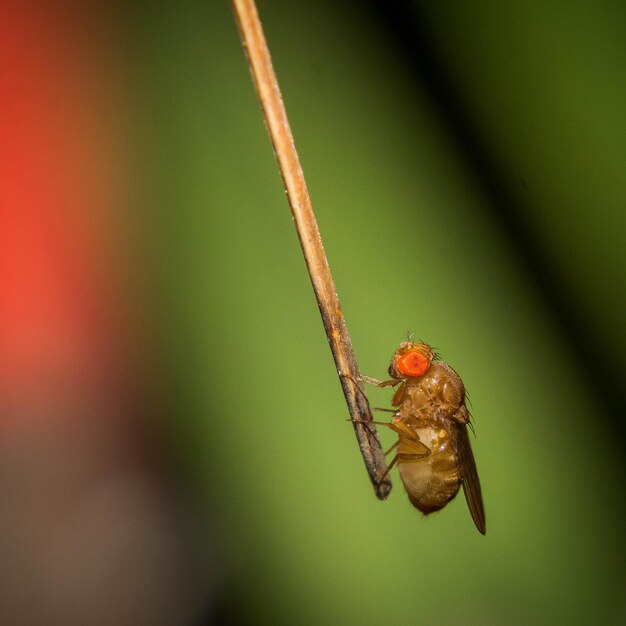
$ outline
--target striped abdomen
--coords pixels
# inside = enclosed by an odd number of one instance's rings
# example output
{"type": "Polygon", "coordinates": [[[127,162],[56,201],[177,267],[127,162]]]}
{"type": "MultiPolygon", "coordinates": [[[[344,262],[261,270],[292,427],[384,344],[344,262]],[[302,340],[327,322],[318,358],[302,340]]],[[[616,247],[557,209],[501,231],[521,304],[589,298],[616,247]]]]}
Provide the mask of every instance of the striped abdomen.
{"type": "MultiPolygon", "coordinates": [[[[431,454],[424,459],[410,460],[398,459],[400,475],[410,500],[415,507],[425,514],[439,510],[455,497],[461,485],[461,479],[457,456],[447,429],[426,427],[416,430],[421,442],[430,448],[431,454]]],[[[400,440],[399,453],[414,454],[415,449],[403,443],[401,436],[400,440]]]]}

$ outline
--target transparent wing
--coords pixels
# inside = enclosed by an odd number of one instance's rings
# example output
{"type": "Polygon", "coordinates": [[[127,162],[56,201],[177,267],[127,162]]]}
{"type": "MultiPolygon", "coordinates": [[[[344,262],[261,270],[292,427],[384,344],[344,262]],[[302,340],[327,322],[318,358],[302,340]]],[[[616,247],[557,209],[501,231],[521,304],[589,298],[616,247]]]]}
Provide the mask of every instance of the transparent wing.
{"type": "Polygon", "coordinates": [[[465,497],[472,517],[479,532],[484,535],[486,532],[486,525],[483,501],[479,479],[466,425],[459,423],[455,424],[456,433],[456,446],[461,469],[462,481],[465,497]]]}

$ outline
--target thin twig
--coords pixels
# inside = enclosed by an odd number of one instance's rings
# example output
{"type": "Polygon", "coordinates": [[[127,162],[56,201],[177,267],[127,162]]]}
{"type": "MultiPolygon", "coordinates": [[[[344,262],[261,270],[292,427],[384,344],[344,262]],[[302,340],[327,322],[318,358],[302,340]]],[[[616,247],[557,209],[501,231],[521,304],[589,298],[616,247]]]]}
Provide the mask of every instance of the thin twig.
{"type": "Polygon", "coordinates": [[[305,259],[328,339],[363,458],[378,498],[385,500],[392,486],[388,478],[382,479],[387,467],[374,424],[357,423],[361,421],[372,422],[372,416],[363,387],[359,371],[319,232],[272,63],[254,0],[231,0],[253,79],[279,166],[305,259]]]}

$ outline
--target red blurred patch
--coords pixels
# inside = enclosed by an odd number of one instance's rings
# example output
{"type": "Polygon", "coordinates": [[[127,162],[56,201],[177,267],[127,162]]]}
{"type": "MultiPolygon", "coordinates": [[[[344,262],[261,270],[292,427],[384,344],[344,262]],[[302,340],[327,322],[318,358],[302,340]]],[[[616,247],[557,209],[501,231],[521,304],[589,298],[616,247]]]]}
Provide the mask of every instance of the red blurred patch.
{"type": "Polygon", "coordinates": [[[0,8],[0,248],[0,400],[3,404],[27,393],[68,384],[76,385],[95,377],[115,350],[118,304],[112,296],[114,248],[106,217],[114,196],[106,186],[112,170],[99,107],[103,107],[104,88],[96,82],[90,69],[89,31],[69,9],[34,9],[26,3],[0,8]]]}

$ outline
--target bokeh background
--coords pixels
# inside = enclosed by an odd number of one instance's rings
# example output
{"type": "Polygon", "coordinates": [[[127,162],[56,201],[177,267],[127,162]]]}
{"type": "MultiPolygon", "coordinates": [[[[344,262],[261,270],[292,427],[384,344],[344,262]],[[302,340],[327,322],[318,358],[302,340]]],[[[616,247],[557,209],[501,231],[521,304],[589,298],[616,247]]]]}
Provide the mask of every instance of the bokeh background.
{"type": "MultiPolygon", "coordinates": [[[[259,0],[259,6],[326,248],[362,372],[380,378],[407,330],[435,345],[461,375],[470,393],[477,434],[473,443],[486,503],[488,533],[480,537],[461,498],[426,520],[410,506],[396,475],[388,501],[376,501],[356,444],[262,120],[228,2],[4,3],[0,23],[0,375],[0,620],[7,624],[616,624],[625,622],[624,455],[626,172],[625,9],[613,0],[525,2],[355,2],[259,0]]],[[[389,405],[389,390],[372,390],[373,405],[389,405]]]]}

